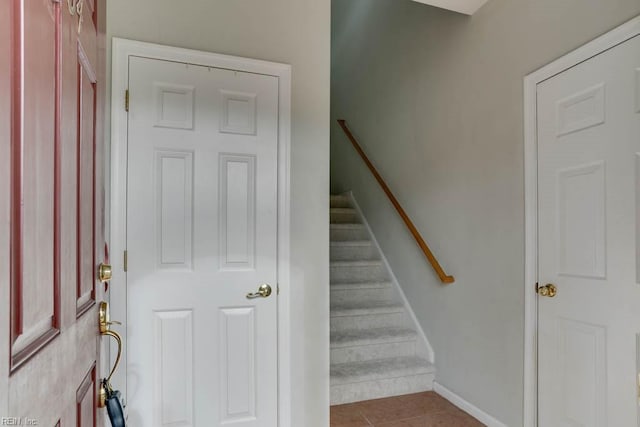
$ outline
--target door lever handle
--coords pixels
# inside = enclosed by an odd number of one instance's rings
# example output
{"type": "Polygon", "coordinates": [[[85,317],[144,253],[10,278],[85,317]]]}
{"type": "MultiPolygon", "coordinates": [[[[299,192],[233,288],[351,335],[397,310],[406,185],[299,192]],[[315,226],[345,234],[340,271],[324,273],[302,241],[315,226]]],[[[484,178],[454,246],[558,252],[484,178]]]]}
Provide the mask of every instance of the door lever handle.
{"type": "Polygon", "coordinates": [[[259,288],[257,292],[253,293],[247,293],[246,296],[247,299],[264,298],[266,298],[270,296],[272,292],[272,287],[268,284],[262,284],[259,288]]]}

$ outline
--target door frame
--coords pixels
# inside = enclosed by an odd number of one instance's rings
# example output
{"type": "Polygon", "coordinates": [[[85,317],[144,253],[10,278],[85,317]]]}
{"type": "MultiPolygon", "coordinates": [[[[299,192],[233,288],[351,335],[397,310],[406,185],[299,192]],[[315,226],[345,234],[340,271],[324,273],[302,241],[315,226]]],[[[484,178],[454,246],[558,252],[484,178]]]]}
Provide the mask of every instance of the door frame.
{"type": "Polygon", "coordinates": [[[640,15],[588,43],[528,75],[524,79],[524,159],[525,201],[525,267],[524,288],[525,292],[524,367],[524,427],[537,427],[537,389],[538,383],[537,354],[538,300],[535,288],[538,278],[538,238],[537,169],[538,165],[537,146],[537,85],[554,76],[635,37],[640,35],[640,15]]]}
{"type": "MultiPolygon", "coordinates": [[[[113,37],[112,43],[111,133],[110,184],[110,217],[111,257],[113,272],[110,301],[112,319],[121,320],[124,325],[113,328],[121,331],[125,351],[124,356],[126,361],[126,350],[127,276],[124,270],[124,252],[126,248],[126,214],[128,114],[125,108],[125,92],[128,88],[130,57],[143,57],[273,76],[278,78],[278,176],[277,192],[278,196],[277,233],[277,273],[278,395],[278,426],[285,427],[291,426],[291,361],[290,328],[291,313],[290,302],[290,161],[291,109],[291,65],[142,42],[113,37]]],[[[114,376],[113,384],[122,390],[126,398],[126,362],[114,376]]],[[[112,364],[116,348],[111,348],[112,364]]]]}

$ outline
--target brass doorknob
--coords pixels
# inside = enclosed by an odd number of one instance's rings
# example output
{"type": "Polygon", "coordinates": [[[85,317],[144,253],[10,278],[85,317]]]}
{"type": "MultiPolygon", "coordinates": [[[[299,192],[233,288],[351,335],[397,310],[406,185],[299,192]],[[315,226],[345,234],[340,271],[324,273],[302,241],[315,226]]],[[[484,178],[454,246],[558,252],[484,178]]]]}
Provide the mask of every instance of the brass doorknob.
{"type": "Polygon", "coordinates": [[[540,296],[552,298],[556,296],[557,292],[557,288],[555,285],[551,284],[547,284],[543,286],[540,286],[537,288],[537,292],[540,296]]]}
{"type": "Polygon", "coordinates": [[[99,281],[103,283],[108,281],[111,280],[112,276],[112,269],[111,265],[107,264],[101,263],[98,268],[98,277],[99,281]]]}
{"type": "Polygon", "coordinates": [[[272,287],[268,284],[262,284],[259,288],[257,292],[253,293],[247,293],[245,298],[249,299],[260,298],[258,297],[266,298],[270,296],[272,292],[272,287]]]}

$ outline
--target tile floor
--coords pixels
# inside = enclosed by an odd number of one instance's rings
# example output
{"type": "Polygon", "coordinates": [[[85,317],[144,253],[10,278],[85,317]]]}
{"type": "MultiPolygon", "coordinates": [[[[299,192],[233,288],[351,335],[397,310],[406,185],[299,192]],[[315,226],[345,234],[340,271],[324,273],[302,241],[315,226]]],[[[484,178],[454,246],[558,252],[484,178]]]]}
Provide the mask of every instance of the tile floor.
{"type": "Polygon", "coordinates": [[[440,396],[433,392],[423,392],[414,394],[334,406],[331,407],[330,427],[367,427],[371,426],[380,427],[479,427],[484,425],[440,396]]]}

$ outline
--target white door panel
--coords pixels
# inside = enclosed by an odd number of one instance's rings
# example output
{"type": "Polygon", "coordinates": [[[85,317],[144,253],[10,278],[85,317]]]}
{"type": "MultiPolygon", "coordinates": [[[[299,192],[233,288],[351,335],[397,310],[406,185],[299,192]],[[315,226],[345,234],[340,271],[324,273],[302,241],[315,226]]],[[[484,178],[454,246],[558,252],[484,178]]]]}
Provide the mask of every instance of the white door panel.
{"type": "Polygon", "coordinates": [[[555,298],[540,298],[538,331],[539,351],[539,426],[544,427],[581,426],[638,426],[637,349],[636,338],[640,330],[640,286],[638,282],[638,214],[636,198],[638,191],[637,161],[640,150],[640,124],[636,96],[638,88],[637,71],[640,67],[640,38],[636,37],[537,85],[538,133],[539,274],[540,285],[551,283],[558,287],[555,298]]]}
{"type": "Polygon", "coordinates": [[[206,426],[275,427],[277,418],[276,240],[277,226],[277,145],[278,83],[275,77],[141,58],[130,58],[130,89],[127,217],[128,283],[127,307],[129,416],[134,426],[206,426]],[[271,297],[250,299],[245,296],[266,282],[274,289],[271,297]]]}

